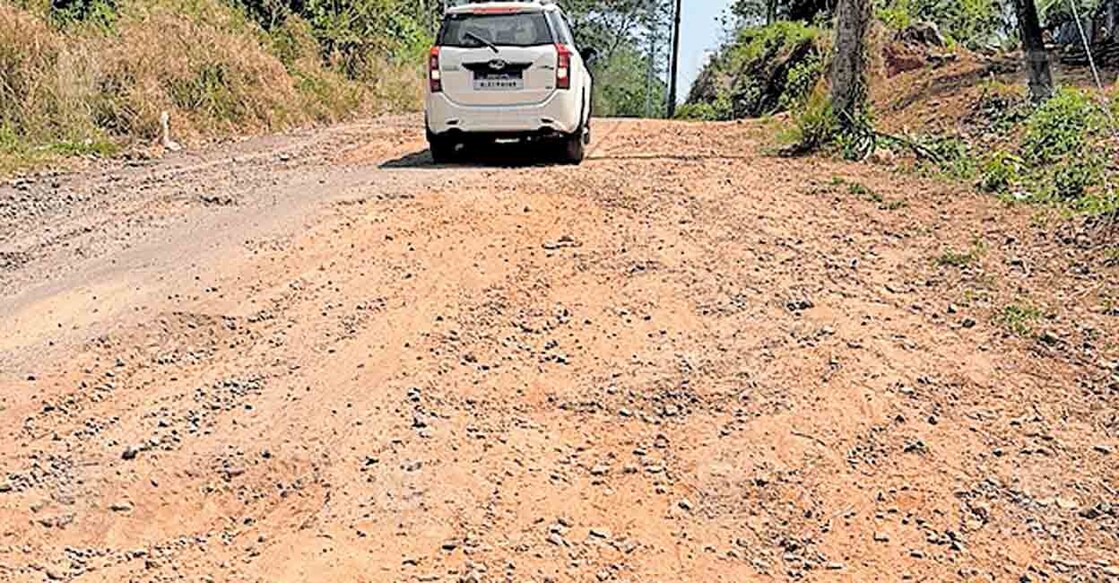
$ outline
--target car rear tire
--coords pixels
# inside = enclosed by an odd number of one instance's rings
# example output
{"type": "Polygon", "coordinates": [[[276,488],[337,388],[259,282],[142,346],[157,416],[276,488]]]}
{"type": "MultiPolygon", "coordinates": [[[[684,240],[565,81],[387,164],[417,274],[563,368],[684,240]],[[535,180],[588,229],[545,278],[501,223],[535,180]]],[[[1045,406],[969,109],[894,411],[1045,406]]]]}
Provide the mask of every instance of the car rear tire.
{"type": "Polygon", "coordinates": [[[584,137],[584,131],[581,129],[574,133],[563,138],[560,145],[561,162],[573,165],[579,165],[584,161],[586,145],[584,137]]]}
{"type": "Polygon", "coordinates": [[[433,135],[428,137],[429,147],[434,164],[446,164],[454,161],[456,144],[453,140],[433,135]]]}

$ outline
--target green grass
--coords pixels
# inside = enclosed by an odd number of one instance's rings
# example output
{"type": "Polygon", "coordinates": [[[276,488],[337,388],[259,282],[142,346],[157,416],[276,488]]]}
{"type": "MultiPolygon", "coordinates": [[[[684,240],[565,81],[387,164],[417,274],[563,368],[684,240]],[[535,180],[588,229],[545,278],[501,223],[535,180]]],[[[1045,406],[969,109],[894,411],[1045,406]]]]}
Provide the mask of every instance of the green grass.
{"type": "Polygon", "coordinates": [[[7,125],[0,125],[0,175],[18,171],[34,170],[57,163],[67,158],[83,156],[108,157],[118,153],[120,145],[95,131],[95,136],[81,139],[68,139],[36,144],[18,135],[7,125]]]}
{"type": "Polygon", "coordinates": [[[1104,252],[1104,263],[1108,266],[1119,267],[1119,245],[1108,247],[1104,252]]]}
{"type": "Polygon", "coordinates": [[[963,267],[970,265],[976,258],[971,252],[958,252],[951,250],[947,250],[937,258],[937,264],[942,266],[963,267]]]}
{"type": "Polygon", "coordinates": [[[946,250],[936,259],[936,263],[941,266],[962,268],[970,265],[980,259],[985,252],[986,248],[985,243],[980,240],[976,240],[970,248],[964,251],[959,251],[951,249],[946,250]]]}
{"type": "Polygon", "coordinates": [[[1018,336],[1028,336],[1032,334],[1035,325],[1043,316],[1041,311],[1037,308],[1027,304],[1016,303],[1005,306],[996,317],[996,322],[1018,336]]]}
{"type": "Polygon", "coordinates": [[[832,180],[832,184],[836,186],[846,184],[848,194],[868,200],[878,205],[879,210],[893,211],[908,208],[909,202],[904,199],[887,199],[886,197],[863,184],[856,182],[847,183],[842,177],[833,176],[832,180]]]}

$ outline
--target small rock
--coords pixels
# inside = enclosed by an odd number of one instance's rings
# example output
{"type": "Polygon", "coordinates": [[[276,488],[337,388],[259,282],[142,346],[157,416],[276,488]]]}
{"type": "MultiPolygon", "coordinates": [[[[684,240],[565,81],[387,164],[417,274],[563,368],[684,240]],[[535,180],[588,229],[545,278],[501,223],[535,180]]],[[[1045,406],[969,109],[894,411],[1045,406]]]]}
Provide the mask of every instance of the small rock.
{"type": "Polygon", "coordinates": [[[686,511],[691,512],[693,508],[692,503],[688,499],[684,498],[678,502],[678,506],[682,509],[686,511]]]}
{"type": "Polygon", "coordinates": [[[136,458],[141,449],[133,445],[128,445],[122,453],[122,459],[127,460],[131,460],[136,458]]]}
{"type": "Polygon", "coordinates": [[[1084,507],[1077,512],[1079,516],[1090,520],[1094,520],[1110,514],[1113,511],[1109,503],[1101,503],[1093,506],[1084,507]]]}
{"type": "Polygon", "coordinates": [[[806,297],[800,298],[793,298],[786,301],[786,308],[792,312],[798,312],[810,309],[814,307],[812,300],[806,297]]]}
{"type": "Polygon", "coordinates": [[[589,534],[594,537],[602,539],[607,539],[611,538],[611,531],[608,529],[600,527],[595,527],[590,529],[589,534]]]}
{"type": "Polygon", "coordinates": [[[62,515],[38,518],[37,522],[41,525],[47,528],[64,528],[73,522],[74,516],[73,514],[64,514],[62,515]]]}
{"type": "Polygon", "coordinates": [[[556,546],[564,546],[564,540],[562,536],[555,532],[553,532],[548,535],[547,540],[550,543],[556,546]]]}
{"type": "Polygon", "coordinates": [[[843,563],[835,562],[829,562],[825,565],[825,569],[830,570],[842,570],[846,567],[843,563]]]}
{"type": "Polygon", "coordinates": [[[601,476],[609,473],[610,469],[610,466],[603,464],[598,464],[591,468],[590,473],[596,476],[601,476]]]}
{"type": "Polygon", "coordinates": [[[0,493],[4,493],[9,492],[13,490],[13,486],[7,481],[2,481],[0,484],[0,493]]]}
{"type": "Polygon", "coordinates": [[[110,505],[110,510],[117,512],[131,512],[134,508],[132,503],[128,501],[118,501],[110,505]]]}
{"type": "Polygon", "coordinates": [[[925,443],[919,439],[915,439],[906,443],[903,448],[903,452],[908,453],[912,453],[923,454],[928,452],[928,449],[925,443]]]}
{"type": "Polygon", "coordinates": [[[441,545],[441,549],[445,551],[454,551],[459,545],[459,541],[451,539],[444,541],[441,545]]]}
{"type": "Polygon", "coordinates": [[[1062,497],[1056,497],[1056,504],[1061,508],[1067,510],[1072,510],[1081,507],[1078,501],[1074,499],[1062,497]]]}
{"type": "MultiPolygon", "coordinates": [[[[1114,450],[1110,445],[1104,444],[1097,444],[1093,447],[1096,451],[1104,455],[1108,455],[1112,454],[1114,450]]],[[[0,488],[3,486],[0,484],[0,488]]]]}
{"type": "Polygon", "coordinates": [[[874,542],[889,542],[890,538],[888,534],[879,532],[876,532],[873,536],[874,542]]]}

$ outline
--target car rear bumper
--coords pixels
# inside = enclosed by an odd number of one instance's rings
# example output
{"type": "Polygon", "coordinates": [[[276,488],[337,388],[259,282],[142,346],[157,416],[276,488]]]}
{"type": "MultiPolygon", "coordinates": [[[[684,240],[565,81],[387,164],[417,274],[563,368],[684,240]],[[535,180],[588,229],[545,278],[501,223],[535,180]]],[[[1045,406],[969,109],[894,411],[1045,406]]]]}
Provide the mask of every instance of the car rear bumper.
{"type": "Polygon", "coordinates": [[[582,104],[576,93],[569,91],[557,91],[542,103],[529,105],[471,106],[457,104],[442,93],[428,94],[425,109],[428,131],[436,135],[459,133],[466,134],[486,134],[516,136],[521,135],[545,135],[555,133],[573,134],[579,127],[582,113],[582,104]]]}

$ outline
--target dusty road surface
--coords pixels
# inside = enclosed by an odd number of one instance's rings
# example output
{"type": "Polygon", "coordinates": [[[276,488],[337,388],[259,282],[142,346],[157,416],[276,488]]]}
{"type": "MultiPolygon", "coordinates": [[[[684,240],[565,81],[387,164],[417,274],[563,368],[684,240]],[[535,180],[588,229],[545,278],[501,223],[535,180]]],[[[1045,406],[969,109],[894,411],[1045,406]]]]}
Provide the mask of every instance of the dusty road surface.
{"type": "Polygon", "coordinates": [[[389,118],[27,181],[0,190],[0,581],[737,581],[796,578],[820,580],[1105,580],[1119,577],[1119,256],[1098,251],[1100,233],[1051,220],[1039,208],[1012,207],[947,182],[821,159],[786,160],[764,155],[761,126],[601,121],[591,158],[581,167],[429,164],[414,119],[389,118]]]}

